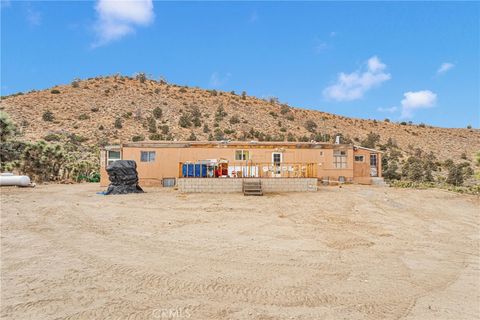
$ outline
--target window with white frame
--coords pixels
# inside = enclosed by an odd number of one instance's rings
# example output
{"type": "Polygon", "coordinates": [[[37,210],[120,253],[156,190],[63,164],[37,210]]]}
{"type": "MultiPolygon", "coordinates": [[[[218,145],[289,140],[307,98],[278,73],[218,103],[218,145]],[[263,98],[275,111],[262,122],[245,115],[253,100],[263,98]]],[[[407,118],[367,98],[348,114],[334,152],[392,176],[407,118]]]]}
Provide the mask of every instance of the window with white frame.
{"type": "Polygon", "coordinates": [[[155,151],[141,151],[141,157],[140,161],[143,162],[154,162],[155,160],[155,151]]]}
{"type": "Polygon", "coordinates": [[[245,150],[236,150],[235,153],[235,160],[240,161],[249,160],[249,151],[245,150]]]}
{"type": "Polygon", "coordinates": [[[355,155],[355,162],[364,162],[364,155],[355,155]]]}
{"type": "Polygon", "coordinates": [[[347,168],[347,151],[345,150],[334,150],[333,157],[334,155],[333,165],[334,163],[334,168],[339,169],[343,169],[347,168]]]}
{"type": "Polygon", "coordinates": [[[120,151],[116,151],[110,150],[108,151],[107,152],[107,166],[114,162],[118,160],[121,160],[121,155],[120,151]]]}

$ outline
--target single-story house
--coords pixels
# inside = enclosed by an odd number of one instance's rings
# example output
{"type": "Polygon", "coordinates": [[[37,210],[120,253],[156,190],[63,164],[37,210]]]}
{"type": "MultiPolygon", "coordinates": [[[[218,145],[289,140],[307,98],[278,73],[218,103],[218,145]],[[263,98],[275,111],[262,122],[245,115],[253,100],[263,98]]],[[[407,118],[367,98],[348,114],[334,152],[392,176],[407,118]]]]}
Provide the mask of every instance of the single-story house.
{"type": "Polygon", "coordinates": [[[324,182],[348,182],[362,184],[371,184],[382,178],[381,151],[348,144],[337,144],[313,142],[279,142],[239,141],[162,141],[160,142],[136,142],[113,146],[107,146],[100,151],[101,185],[106,187],[109,182],[105,168],[112,162],[120,159],[136,161],[140,185],[145,186],[174,186],[179,178],[286,178],[315,178],[324,182]]]}

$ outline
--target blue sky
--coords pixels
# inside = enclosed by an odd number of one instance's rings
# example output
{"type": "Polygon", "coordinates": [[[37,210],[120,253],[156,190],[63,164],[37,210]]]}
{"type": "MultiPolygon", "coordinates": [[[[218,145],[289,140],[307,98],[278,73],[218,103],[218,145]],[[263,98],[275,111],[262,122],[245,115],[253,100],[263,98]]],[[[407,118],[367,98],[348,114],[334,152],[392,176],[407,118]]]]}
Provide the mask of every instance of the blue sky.
{"type": "Polygon", "coordinates": [[[67,83],[76,77],[83,78],[118,73],[129,75],[142,71],[157,79],[162,76],[172,83],[241,92],[260,97],[276,97],[290,105],[355,117],[420,122],[446,127],[480,126],[480,24],[480,2],[406,2],[400,3],[370,2],[153,2],[146,0],[116,2],[108,0],[90,1],[2,1],[1,12],[1,95],[67,83]]]}

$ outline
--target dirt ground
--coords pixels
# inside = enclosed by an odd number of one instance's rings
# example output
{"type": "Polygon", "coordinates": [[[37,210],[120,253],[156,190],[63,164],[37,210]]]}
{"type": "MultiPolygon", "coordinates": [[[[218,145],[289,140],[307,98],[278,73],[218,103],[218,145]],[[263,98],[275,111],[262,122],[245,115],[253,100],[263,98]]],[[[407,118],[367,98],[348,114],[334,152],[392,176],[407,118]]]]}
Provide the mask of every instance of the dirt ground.
{"type": "Polygon", "coordinates": [[[480,274],[479,231],[480,201],[478,197],[460,195],[437,190],[416,190],[355,186],[322,188],[316,193],[277,194],[260,197],[245,197],[240,194],[220,195],[186,194],[164,189],[148,189],[146,194],[107,196],[95,194],[103,189],[95,184],[77,185],[45,185],[31,189],[1,188],[1,319],[456,319],[478,319],[480,315],[480,274]]]}

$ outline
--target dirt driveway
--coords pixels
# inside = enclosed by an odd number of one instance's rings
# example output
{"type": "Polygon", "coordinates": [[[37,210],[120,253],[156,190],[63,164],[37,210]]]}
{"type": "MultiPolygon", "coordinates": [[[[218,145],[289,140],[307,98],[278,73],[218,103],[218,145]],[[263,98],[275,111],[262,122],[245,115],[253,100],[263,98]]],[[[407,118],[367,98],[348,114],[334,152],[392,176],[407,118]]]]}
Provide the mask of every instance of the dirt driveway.
{"type": "Polygon", "coordinates": [[[148,189],[146,194],[115,196],[96,195],[101,188],[94,184],[77,185],[48,185],[30,189],[1,188],[1,315],[3,319],[456,319],[478,319],[480,315],[480,290],[479,233],[480,201],[478,197],[466,196],[435,190],[400,190],[388,188],[354,186],[321,188],[318,192],[246,197],[239,194],[222,195],[186,194],[164,189],[148,189]]]}

